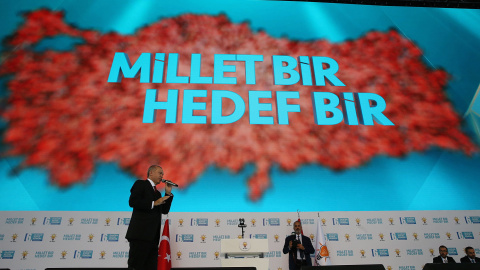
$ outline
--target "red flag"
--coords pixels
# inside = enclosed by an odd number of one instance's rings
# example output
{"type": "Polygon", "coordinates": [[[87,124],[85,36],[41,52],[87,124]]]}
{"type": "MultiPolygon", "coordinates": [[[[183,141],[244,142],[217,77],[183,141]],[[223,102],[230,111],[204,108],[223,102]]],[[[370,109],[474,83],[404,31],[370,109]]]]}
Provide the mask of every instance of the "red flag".
{"type": "Polygon", "coordinates": [[[171,253],[170,249],[169,230],[169,221],[170,220],[166,219],[164,226],[162,235],[158,252],[158,259],[157,270],[170,270],[171,268],[171,253]]]}

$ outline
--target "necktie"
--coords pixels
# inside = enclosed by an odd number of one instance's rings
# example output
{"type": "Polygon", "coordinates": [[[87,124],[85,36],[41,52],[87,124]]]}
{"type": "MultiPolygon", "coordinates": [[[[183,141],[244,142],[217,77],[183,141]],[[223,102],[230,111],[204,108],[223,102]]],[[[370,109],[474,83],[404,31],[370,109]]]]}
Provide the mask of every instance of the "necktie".
{"type": "Polygon", "coordinates": [[[475,263],[475,260],[473,259],[470,260],[472,261],[470,262],[475,263]]]}
{"type": "Polygon", "coordinates": [[[155,192],[157,192],[157,190],[156,186],[153,186],[155,192]]]}

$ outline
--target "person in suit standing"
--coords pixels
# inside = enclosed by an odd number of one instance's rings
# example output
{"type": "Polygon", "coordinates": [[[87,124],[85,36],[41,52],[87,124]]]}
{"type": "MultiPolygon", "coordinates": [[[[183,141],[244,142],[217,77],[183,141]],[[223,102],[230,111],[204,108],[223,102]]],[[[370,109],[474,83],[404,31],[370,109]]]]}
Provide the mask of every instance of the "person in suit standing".
{"type": "Polygon", "coordinates": [[[446,246],[442,245],[439,247],[439,251],[440,255],[438,256],[433,258],[433,263],[456,263],[456,262],[452,257],[448,256],[448,250],[446,246]]]}
{"type": "Polygon", "coordinates": [[[167,184],[165,188],[165,194],[164,198],[156,188],[163,178],[164,173],[162,167],[155,165],[149,167],[146,180],[137,180],[133,185],[130,191],[129,204],[133,209],[128,230],[127,228],[126,238],[129,242],[130,250],[129,248],[128,270],[157,270],[157,258],[161,226],[162,214],[168,214],[173,200],[172,185],[167,184]]]}
{"type": "Polygon", "coordinates": [[[294,224],[294,228],[295,234],[286,237],[284,246],[283,251],[284,254],[289,254],[289,270],[299,270],[302,265],[308,266],[312,266],[312,262],[309,254],[313,254],[315,251],[311,242],[310,238],[302,235],[302,225],[298,220],[294,224]]]}
{"type": "Polygon", "coordinates": [[[480,258],[476,257],[475,251],[473,247],[467,246],[465,249],[466,256],[460,259],[461,263],[480,263],[480,258]]]}

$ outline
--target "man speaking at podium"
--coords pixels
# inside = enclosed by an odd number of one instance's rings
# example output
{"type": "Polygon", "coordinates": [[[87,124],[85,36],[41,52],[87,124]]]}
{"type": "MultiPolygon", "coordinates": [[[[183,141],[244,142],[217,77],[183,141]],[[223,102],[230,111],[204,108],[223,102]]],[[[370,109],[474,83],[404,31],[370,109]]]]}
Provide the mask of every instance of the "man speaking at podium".
{"type": "Polygon", "coordinates": [[[147,180],[137,180],[131,188],[131,194],[129,200],[129,204],[133,209],[129,226],[126,234],[126,238],[129,242],[130,247],[128,265],[128,270],[157,270],[157,258],[160,235],[161,220],[162,214],[168,214],[173,199],[172,188],[172,184],[166,184],[164,198],[161,194],[155,187],[162,181],[164,173],[162,168],[156,164],[149,167],[147,174],[147,180]]]}
{"type": "Polygon", "coordinates": [[[315,251],[312,244],[310,239],[302,234],[302,224],[297,220],[294,224],[294,228],[295,234],[286,237],[284,246],[283,251],[284,254],[289,254],[289,270],[299,270],[302,265],[308,266],[312,266],[310,255],[314,253],[315,251]]]}

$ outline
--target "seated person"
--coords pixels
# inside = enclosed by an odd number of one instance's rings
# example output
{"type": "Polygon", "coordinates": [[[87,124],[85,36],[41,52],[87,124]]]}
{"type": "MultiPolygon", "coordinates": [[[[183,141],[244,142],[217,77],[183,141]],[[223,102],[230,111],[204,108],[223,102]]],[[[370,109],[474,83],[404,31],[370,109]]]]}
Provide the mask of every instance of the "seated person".
{"type": "Polygon", "coordinates": [[[439,247],[439,251],[440,255],[438,256],[433,258],[433,263],[456,263],[456,262],[452,257],[448,256],[448,250],[446,246],[442,245],[439,247]]]}
{"type": "Polygon", "coordinates": [[[465,253],[468,254],[464,257],[460,259],[461,263],[480,263],[480,258],[476,257],[475,250],[471,247],[469,246],[465,248],[465,253]]]}

